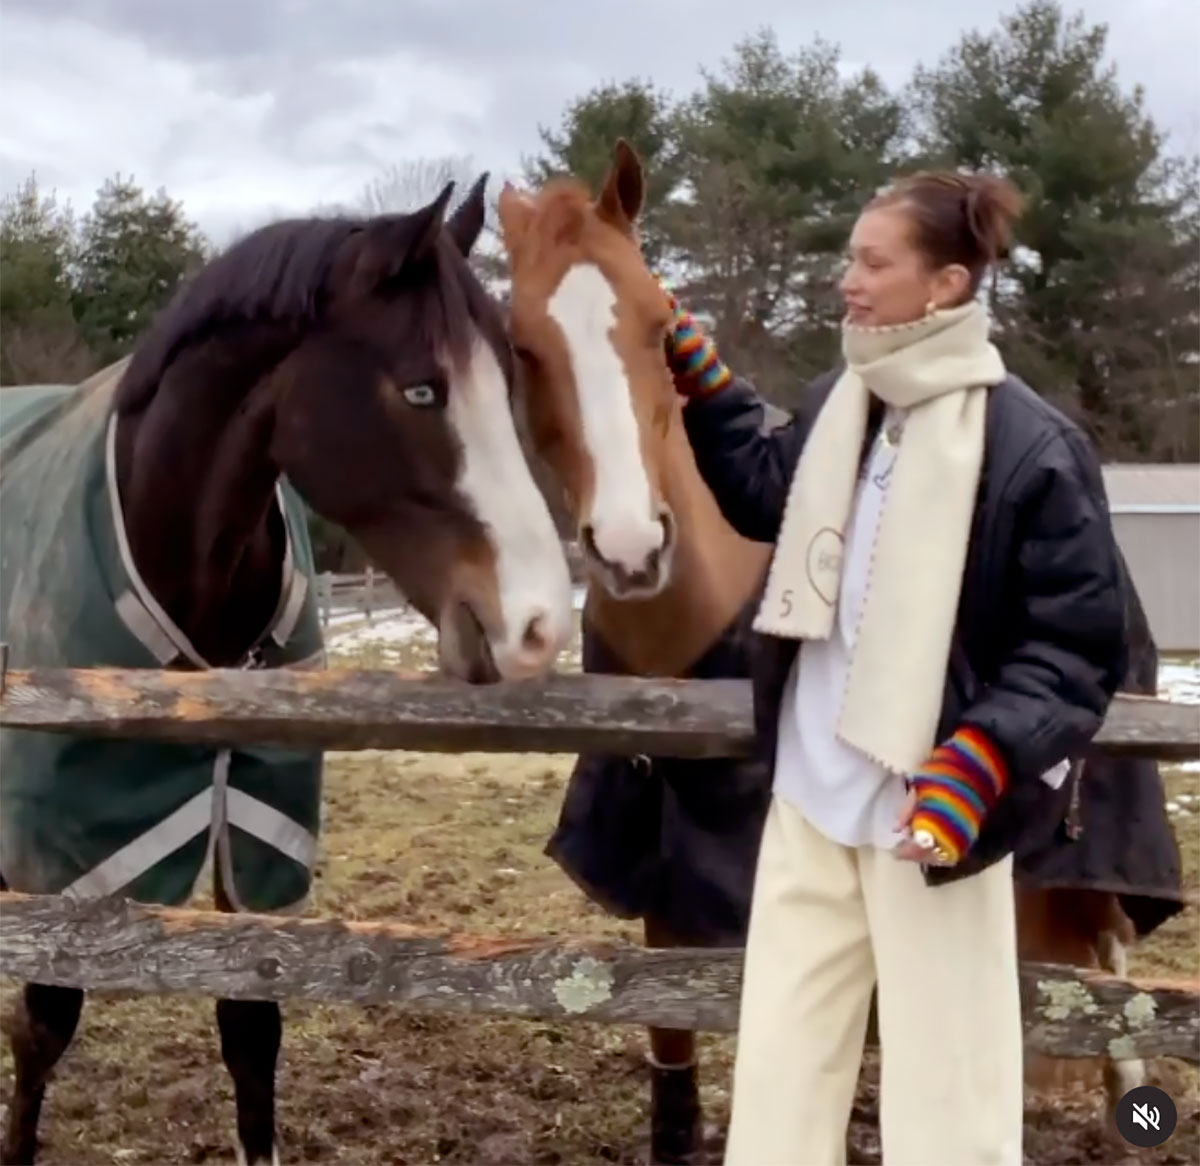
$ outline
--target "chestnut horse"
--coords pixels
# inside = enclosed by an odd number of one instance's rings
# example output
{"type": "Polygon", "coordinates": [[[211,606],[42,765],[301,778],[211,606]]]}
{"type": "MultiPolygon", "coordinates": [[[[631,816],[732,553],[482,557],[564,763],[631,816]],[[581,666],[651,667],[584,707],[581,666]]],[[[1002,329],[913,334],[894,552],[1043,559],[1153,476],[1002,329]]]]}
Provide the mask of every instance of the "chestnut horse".
{"type": "MultiPolygon", "coordinates": [[[[212,261],[182,288],[127,359],[75,388],[5,389],[0,505],[3,510],[1,631],[15,667],[247,667],[321,663],[323,652],[303,503],[349,532],[438,631],[442,668],[455,678],[478,683],[544,674],[569,638],[572,621],[569,570],[549,510],[529,471],[510,410],[513,359],[502,316],[466,260],[483,225],[485,175],[449,220],[445,215],[452,186],[414,213],[284,221],[257,230],[212,261]]],[[[13,891],[84,897],[114,893],[145,902],[183,902],[212,852],[218,905],[225,910],[288,911],[308,895],[319,820],[321,753],[249,749],[211,751],[141,742],[108,742],[5,730],[0,741],[0,874],[13,891]]],[[[85,993],[72,987],[29,984],[8,1022],[16,1073],[2,1150],[4,1162],[32,1162],[47,1079],[74,1036],[85,993]]],[[[235,1084],[238,1158],[245,1163],[276,1160],[275,1071],[281,1035],[280,1008],[268,1001],[217,1000],[221,1053],[235,1084]]]]}
{"type": "MultiPolygon", "coordinates": [[[[522,402],[534,451],[547,465],[577,528],[591,577],[584,618],[584,670],[666,677],[747,675],[747,627],[772,548],[744,540],[726,523],[695,465],[663,350],[671,316],[667,296],[643,261],[635,231],[644,189],[642,168],[633,150],[621,140],[598,198],[574,178],[556,178],[533,194],[505,185],[497,207],[511,274],[510,333],[522,364],[522,402]]],[[[771,777],[749,763],[583,757],[571,778],[559,826],[547,850],[591,897],[616,915],[642,919],[648,946],[743,944],[754,866],[771,777]]],[[[1113,890],[1081,888],[1072,876],[1037,878],[1018,882],[1021,956],[1122,970],[1132,927],[1113,890]]],[[[659,1163],[701,1161],[703,1153],[694,1033],[651,1029],[651,1160],[659,1163]]],[[[1140,774],[1100,756],[1087,764],[1124,768],[1116,785],[1128,791],[1138,776],[1168,869],[1149,893],[1148,928],[1178,908],[1178,865],[1155,766],[1140,774]]],[[[1141,691],[1153,691],[1153,646],[1144,617],[1131,592],[1131,638],[1137,643],[1141,691]]],[[[1099,807],[1100,829],[1119,831],[1124,792],[1099,807]]],[[[1109,1084],[1118,1093],[1141,1079],[1140,1062],[1125,1062],[1109,1084]]]]}

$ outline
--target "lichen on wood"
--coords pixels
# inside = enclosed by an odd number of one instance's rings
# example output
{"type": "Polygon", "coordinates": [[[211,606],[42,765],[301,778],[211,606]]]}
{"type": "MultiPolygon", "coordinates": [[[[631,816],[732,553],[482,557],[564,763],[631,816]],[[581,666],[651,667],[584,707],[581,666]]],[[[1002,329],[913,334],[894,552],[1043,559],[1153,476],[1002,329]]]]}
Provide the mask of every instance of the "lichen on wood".
{"type": "MultiPolygon", "coordinates": [[[[742,951],[735,949],[646,949],[622,942],[476,936],[429,932],[401,923],[226,914],[147,906],[114,899],[84,901],[3,893],[0,897],[0,974],[27,981],[96,990],[388,1005],[420,1012],[517,1016],[557,1022],[579,1021],[727,1032],[736,1030],[740,994],[742,951]]],[[[1194,981],[1165,982],[1126,980],[1102,973],[1054,965],[1025,964],[1020,969],[1026,1049],[1052,1057],[1119,1056],[1123,1059],[1171,1055],[1200,1064],[1200,986],[1194,981]]]]}

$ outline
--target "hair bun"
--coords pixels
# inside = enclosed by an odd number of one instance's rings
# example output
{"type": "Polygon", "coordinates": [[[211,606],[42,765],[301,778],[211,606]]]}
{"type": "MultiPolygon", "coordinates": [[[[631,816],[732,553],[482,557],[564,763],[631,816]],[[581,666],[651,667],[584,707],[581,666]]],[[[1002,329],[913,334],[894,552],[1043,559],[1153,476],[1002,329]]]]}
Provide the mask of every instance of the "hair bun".
{"type": "Polygon", "coordinates": [[[990,174],[976,174],[964,176],[966,217],[969,228],[980,248],[989,261],[1001,260],[1008,256],[1012,241],[1014,226],[1024,207],[1023,197],[1011,181],[1004,177],[990,174]]]}

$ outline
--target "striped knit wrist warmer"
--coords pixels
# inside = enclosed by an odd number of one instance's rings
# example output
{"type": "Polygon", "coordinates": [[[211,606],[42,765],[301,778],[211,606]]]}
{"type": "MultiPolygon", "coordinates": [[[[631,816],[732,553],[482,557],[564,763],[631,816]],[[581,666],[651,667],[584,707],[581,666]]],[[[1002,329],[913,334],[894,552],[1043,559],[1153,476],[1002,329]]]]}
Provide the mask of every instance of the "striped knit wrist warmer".
{"type": "Polygon", "coordinates": [[[977,839],[983,820],[1007,787],[1008,773],[1003,757],[984,733],[973,727],[963,727],[936,749],[926,763],[912,776],[912,787],[918,797],[910,826],[913,832],[927,831],[953,864],[960,861],[977,839]]]}
{"type": "Polygon", "coordinates": [[[673,296],[674,323],[667,340],[667,359],[679,390],[685,396],[701,396],[710,394],[727,386],[732,381],[732,373],[719,357],[715,344],[701,329],[692,314],[681,307],[673,296]]]}

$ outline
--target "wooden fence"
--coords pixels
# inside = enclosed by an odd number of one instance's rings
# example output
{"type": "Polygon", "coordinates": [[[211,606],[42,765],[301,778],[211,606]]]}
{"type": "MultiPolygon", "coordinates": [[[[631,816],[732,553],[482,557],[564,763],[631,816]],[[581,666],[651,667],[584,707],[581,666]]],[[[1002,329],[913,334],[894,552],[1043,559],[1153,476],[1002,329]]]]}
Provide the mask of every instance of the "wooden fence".
{"type": "MultiPolygon", "coordinates": [[[[650,951],[622,943],[457,935],[430,932],[395,923],[243,916],[142,906],[120,900],[84,900],[0,894],[0,975],[89,989],[391,1004],[421,1011],[515,1015],[549,1020],[662,1025],[730,1032],[736,1021],[742,952],[701,950],[650,951]]],[[[210,744],[273,743],[356,750],[368,748],[511,752],[603,751],[701,757],[744,755],[752,740],[750,693],[746,681],[667,681],[578,675],[476,688],[432,678],[404,678],[390,672],[171,672],[100,669],[9,671],[0,694],[0,726],[210,744]]],[[[1026,964],[1021,971],[1027,1049],[1053,1056],[1176,1056],[1200,1065],[1200,982],[1138,981],[1053,965],[1026,964]]],[[[1124,695],[1117,698],[1096,742],[1105,751],[1179,759],[1200,757],[1200,707],[1124,695]]]]}
{"type": "Polygon", "coordinates": [[[348,610],[361,614],[369,624],[373,622],[374,616],[381,611],[407,608],[407,602],[387,576],[369,567],[365,572],[354,574],[334,574],[327,572],[316,576],[317,594],[323,628],[328,627],[334,612],[348,610]]]}
{"type": "MultiPolygon", "coordinates": [[[[323,625],[328,628],[333,612],[350,610],[361,614],[370,625],[378,612],[407,608],[407,602],[387,576],[369,567],[362,573],[322,573],[317,576],[317,593],[323,625]]],[[[572,580],[578,584],[584,575],[582,556],[576,543],[566,543],[566,552],[572,580]]]]}

